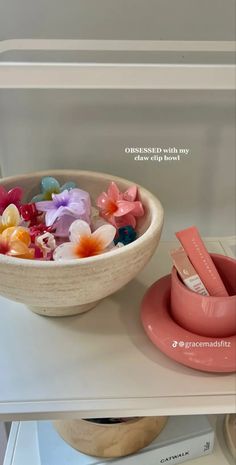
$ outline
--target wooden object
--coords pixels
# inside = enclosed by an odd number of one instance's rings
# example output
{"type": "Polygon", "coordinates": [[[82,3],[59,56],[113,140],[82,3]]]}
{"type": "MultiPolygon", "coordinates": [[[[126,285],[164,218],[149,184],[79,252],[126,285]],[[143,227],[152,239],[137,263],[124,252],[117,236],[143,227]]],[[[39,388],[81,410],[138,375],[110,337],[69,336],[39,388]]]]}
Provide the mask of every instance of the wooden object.
{"type": "Polygon", "coordinates": [[[164,427],[168,418],[164,416],[160,417],[150,416],[152,417],[143,417],[131,419],[126,422],[111,424],[101,424],[83,420],[55,421],[54,425],[60,436],[74,448],[86,454],[99,457],[119,457],[128,455],[136,452],[149,444],[155,439],[164,427]]]}
{"type": "Polygon", "coordinates": [[[226,442],[231,453],[234,459],[236,460],[236,414],[228,414],[227,416],[226,414],[224,428],[226,442]]]}
{"type": "MultiPolygon", "coordinates": [[[[134,278],[148,262],[153,254],[159,242],[163,223],[163,209],[158,199],[153,196],[150,192],[140,186],[139,193],[145,208],[145,215],[140,219],[137,227],[139,236],[136,241],[120,249],[115,249],[103,254],[96,256],[63,263],[20,259],[0,254],[0,294],[8,298],[25,304],[33,311],[42,315],[53,316],[67,316],[84,312],[94,307],[97,302],[118,290],[134,278]]],[[[15,186],[23,187],[26,194],[25,201],[30,201],[33,195],[40,191],[40,179],[44,176],[55,176],[62,185],[66,181],[75,181],[77,186],[89,192],[93,205],[100,193],[106,189],[111,181],[115,181],[121,190],[125,190],[134,183],[124,179],[101,173],[71,170],[41,172],[25,175],[1,179],[0,184],[9,189],[15,186]]]]}

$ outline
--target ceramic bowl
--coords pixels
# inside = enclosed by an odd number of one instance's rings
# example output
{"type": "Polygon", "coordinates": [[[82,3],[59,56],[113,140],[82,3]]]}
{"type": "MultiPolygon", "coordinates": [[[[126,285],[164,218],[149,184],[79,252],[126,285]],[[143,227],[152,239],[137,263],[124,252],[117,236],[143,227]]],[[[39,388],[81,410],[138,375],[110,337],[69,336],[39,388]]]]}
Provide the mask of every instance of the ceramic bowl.
{"type": "Polygon", "coordinates": [[[174,319],[180,326],[196,334],[211,337],[228,337],[236,334],[236,260],[222,255],[215,254],[211,254],[214,263],[229,293],[229,297],[220,297],[204,296],[196,293],[188,289],[181,281],[175,268],[172,269],[171,282],[171,312],[174,319]]]}
{"type": "MultiPolygon", "coordinates": [[[[132,243],[121,248],[116,248],[108,252],[92,257],[60,262],[31,260],[15,258],[0,254],[0,294],[10,299],[23,303],[36,313],[49,316],[68,316],[84,312],[92,308],[102,299],[117,291],[134,278],[148,262],[152,256],[159,242],[163,223],[163,209],[159,200],[143,187],[139,186],[139,196],[144,206],[145,214],[137,224],[138,238],[132,243]]],[[[9,189],[15,186],[23,187],[26,194],[25,201],[29,202],[33,196],[40,191],[39,187],[42,176],[52,176],[57,178],[61,184],[67,181],[75,181],[77,186],[90,193],[92,202],[95,206],[95,200],[102,191],[106,191],[110,182],[115,181],[121,190],[125,190],[135,183],[130,181],[107,174],[74,170],[68,171],[60,170],[58,171],[48,171],[1,179],[0,184],[9,189]]]]}
{"type": "Polygon", "coordinates": [[[151,443],[160,433],[166,424],[168,417],[157,417],[144,417],[132,418],[125,422],[110,424],[101,424],[85,420],[71,420],[55,421],[54,425],[60,436],[74,448],[86,454],[98,457],[104,457],[109,458],[126,456],[136,452],[151,443]]]}

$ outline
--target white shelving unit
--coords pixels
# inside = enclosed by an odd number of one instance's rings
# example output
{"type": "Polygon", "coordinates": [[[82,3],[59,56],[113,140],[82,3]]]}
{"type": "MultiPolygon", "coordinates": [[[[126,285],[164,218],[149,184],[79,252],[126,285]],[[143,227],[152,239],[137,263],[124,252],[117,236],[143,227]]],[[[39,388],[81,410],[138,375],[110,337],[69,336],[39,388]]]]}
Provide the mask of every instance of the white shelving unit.
{"type": "MultiPolygon", "coordinates": [[[[37,428],[37,421],[31,421],[29,422],[13,422],[12,429],[10,435],[8,447],[4,463],[4,465],[41,465],[37,428]]],[[[212,415],[209,419],[215,429],[215,442],[213,454],[190,461],[185,462],[186,465],[194,464],[195,465],[234,465],[234,460],[230,455],[226,447],[223,432],[223,423],[224,417],[223,415],[217,416],[212,415]]],[[[53,444],[43,444],[44,456],[47,454],[47,449],[53,444]]],[[[78,465],[80,465],[80,461],[78,457],[78,465]]]]}
{"type": "MultiPolygon", "coordinates": [[[[21,419],[46,419],[70,417],[87,417],[149,415],[161,415],[225,413],[234,411],[236,388],[234,374],[214,374],[199,372],[175,363],[154,347],[145,334],[140,321],[140,302],[148,286],[158,278],[170,272],[171,266],[168,250],[176,244],[172,242],[161,242],[153,259],[138,277],[117,293],[106,299],[95,309],[79,316],[60,319],[54,318],[44,318],[31,312],[22,305],[1,298],[0,303],[2,311],[0,333],[0,372],[5,374],[0,385],[0,419],[6,420],[21,419]]],[[[211,239],[207,241],[207,247],[212,252],[225,253],[224,240],[211,239]]]]}
{"type": "MultiPolygon", "coordinates": [[[[142,329],[139,317],[140,301],[146,289],[152,282],[170,271],[168,252],[174,243],[162,242],[151,262],[137,278],[122,290],[104,301],[94,310],[78,317],[59,319],[47,319],[31,313],[22,305],[0,298],[1,317],[0,336],[0,373],[4,373],[0,385],[0,420],[31,420],[73,417],[198,414],[230,413],[235,411],[235,378],[233,374],[225,375],[201,373],[177,364],[169,359],[151,344],[142,329]]],[[[234,41],[204,41],[102,40],[61,40],[16,39],[0,41],[0,89],[124,89],[231,90],[236,88],[236,67],[234,61],[236,46],[234,41]],[[10,58],[23,52],[27,54],[62,52],[92,52],[94,57],[97,53],[107,51],[110,58],[106,61],[92,60],[77,62],[32,59],[25,61],[10,58]],[[145,54],[151,52],[173,54],[177,59],[169,62],[147,61],[145,54]],[[140,59],[133,61],[115,59],[116,52],[139,54],[140,59]],[[183,51],[187,58],[182,60],[183,51]]],[[[4,465],[40,465],[38,453],[35,421],[13,423],[4,465]]],[[[196,465],[225,465],[231,463],[224,451],[224,442],[219,434],[214,455],[203,459],[195,460],[196,465]]],[[[235,239],[210,238],[206,241],[210,251],[234,256],[235,239]]]]}
{"type": "Polygon", "coordinates": [[[16,39],[0,41],[0,56],[7,52],[25,51],[32,52],[44,51],[48,52],[57,51],[66,52],[70,51],[97,52],[101,51],[112,52],[112,61],[103,63],[95,62],[58,63],[54,62],[24,62],[0,61],[0,88],[9,89],[177,89],[181,90],[198,89],[215,89],[219,90],[236,88],[236,68],[232,58],[236,50],[236,45],[234,41],[182,41],[118,40],[62,40],[16,39]],[[201,58],[199,62],[166,63],[142,62],[143,52],[158,52],[199,53],[201,58]],[[115,62],[115,52],[137,52],[141,54],[138,62],[132,63],[115,62]],[[222,59],[222,52],[232,56],[228,62],[222,59]],[[212,64],[211,53],[216,57],[212,64]],[[217,54],[221,54],[219,60],[217,58],[217,54]]]}

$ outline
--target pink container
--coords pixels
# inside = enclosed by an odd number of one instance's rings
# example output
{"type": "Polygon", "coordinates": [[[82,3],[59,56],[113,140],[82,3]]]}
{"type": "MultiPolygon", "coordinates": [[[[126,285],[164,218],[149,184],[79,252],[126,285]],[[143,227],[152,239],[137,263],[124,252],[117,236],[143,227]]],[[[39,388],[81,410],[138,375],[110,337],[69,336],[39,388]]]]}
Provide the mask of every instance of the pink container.
{"type": "Polygon", "coordinates": [[[172,269],[171,282],[171,313],[175,321],[184,328],[198,335],[212,337],[226,337],[236,335],[236,260],[222,255],[214,254],[210,254],[229,294],[229,297],[220,297],[204,296],[196,293],[188,289],[181,281],[175,268],[172,269]]]}

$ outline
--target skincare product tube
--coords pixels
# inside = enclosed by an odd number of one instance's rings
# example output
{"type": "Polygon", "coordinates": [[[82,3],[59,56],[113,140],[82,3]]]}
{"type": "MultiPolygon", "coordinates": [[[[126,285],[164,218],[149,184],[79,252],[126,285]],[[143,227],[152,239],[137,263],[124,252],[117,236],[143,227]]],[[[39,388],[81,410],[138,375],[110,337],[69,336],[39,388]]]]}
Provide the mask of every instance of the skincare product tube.
{"type": "Polygon", "coordinates": [[[196,227],[193,226],[182,231],[176,233],[177,238],[179,239],[193,266],[207,290],[210,296],[227,297],[228,293],[216,268],[202,240],[196,227]]]}
{"type": "Polygon", "coordinates": [[[205,287],[193,266],[184,250],[180,248],[181,249],[173,250],[170,252],[174,265],[186,287],[195,292],[204,295],[209,295],[205,287]]]}

